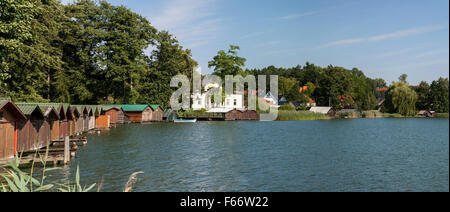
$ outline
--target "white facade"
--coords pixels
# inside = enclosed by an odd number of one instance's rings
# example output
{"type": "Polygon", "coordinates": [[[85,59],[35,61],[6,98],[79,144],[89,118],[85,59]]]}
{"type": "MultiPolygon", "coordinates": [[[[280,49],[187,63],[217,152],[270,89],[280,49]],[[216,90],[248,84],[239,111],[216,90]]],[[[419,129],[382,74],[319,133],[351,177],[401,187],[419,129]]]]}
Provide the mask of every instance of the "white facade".
{"type": "Polygon", "coordinates": [[[245,107],[244,102],[244,97],[243,95],[233,94],[234,95],[230,95],[226,96],[225,100],[225,104],[224,107],[227,108],[237,109],[241,109],[245,107]]]}
{"type": "MultiPolygon", "coordinates": [[[[244,101],[244,95],[238,94],[228,95],[225,97],[225,101],[222,103],[212,103],[211,99],[212,97],[207,98],[207,94],[206,93],[202,94],[198,93],[196,93],[192,95],[192,109],[195,110],[200,110],[204,109],[209,110],[216,108],[236,109],[240,109],[245,108],[244,101]]],[[[219,88],[219,84],[207,84],[204,89],[205,92],[212,88],[219,88]]]]}

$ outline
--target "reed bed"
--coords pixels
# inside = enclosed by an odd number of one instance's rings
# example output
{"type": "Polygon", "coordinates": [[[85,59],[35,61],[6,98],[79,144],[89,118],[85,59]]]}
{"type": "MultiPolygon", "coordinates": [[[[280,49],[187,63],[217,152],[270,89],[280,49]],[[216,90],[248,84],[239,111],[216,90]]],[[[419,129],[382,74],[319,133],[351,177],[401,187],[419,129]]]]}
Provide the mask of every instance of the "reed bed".
{"type": "Polygon", "coordinates": [[[435,118],[447,118],[448,120],[449,116],[449,113],[437,113],[435,116],[435,118]]]}
{"type": "Polygon", "coordinates": [[[372,110],[370,111],[363,111],[362,113],[362,117],[365,118],[383,118],[384,116],[384,114],[376,110],[372,110]]]}
{"type": "Polygon", "coordinates": [[[328,120],[332,118],[326,115],[315,113],[307,111],[288,111],[280,110],[282,111],[278,111],[278,119],[276,120],[283,121],[290,121],[309,120],[328,120]]]}

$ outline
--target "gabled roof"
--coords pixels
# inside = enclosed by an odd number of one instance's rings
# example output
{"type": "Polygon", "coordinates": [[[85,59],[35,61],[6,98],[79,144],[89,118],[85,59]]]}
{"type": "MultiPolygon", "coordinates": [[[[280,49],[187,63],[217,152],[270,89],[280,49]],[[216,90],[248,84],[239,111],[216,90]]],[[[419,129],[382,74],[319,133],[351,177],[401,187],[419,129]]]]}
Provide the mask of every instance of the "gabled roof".
{"type": "Polygon", "coordinates": [[[25,120],[27,119],[24,113],[20,110],[16,104],[11,101],[7,99],[0,99],[0,110],[7,110],[15,116],[20,120],[25,120]]]}
{"type": "Polygon", "coordinates": [[[59,113],[55,107],[53,106],[58,106],[58,104],[52,103],[23,103],[21,102],[16,104],[25,105],[35,105],[39,106],[39,107],[46,118],[57,119],[59,119],[60,118],[59,113]]]}
{"type": "Polygon", "coordinates": [[[37,104],[40,108],[45,107],[52,106],[56,111],[57,112],[60,119],[64,119],[65,117],[67,112],[64,108],[62,103],[19,103],[22,104],[37,104]],[[61,112],[63,116],[62,118],[61,116],[61,112]]]}
{"type": "Polygon", "coordinates": [[[119,111],[123,109],[119,106],[107,106],[103,105],[105,106],[101,106],[103,111],[109,111],[114,109],[115,110],[119,110],[119,111]]]}
{"type": "Polygon", "coordinates": [[[331,109],[332,111],[332,107],[313,107],[309,110],[312,112],[316,113],[327,114],[331,109]]]}
{"type": "Polygon", "coordinates": [[[98,105],[88,105],[88,108],[89,106],[92,110],[93,114],[101,114],[102,110],[102,106],[98,105]]]}
{"type": "Polygon", "coordinates": [[[79,114],[86,114],[84,113],[88,114],[89,112],[86,106],[84,105],[70,105],[74,108],[76,108],[79,114]]]}
{"type": "Polygon", "coordinates": [[[79,110],[78,112],[78,108],[74,106],[71,105],[71,109],[70,107],[72,114],[76,115],[74,116],[77,117],[77,118],[81,116],[81,114],[79,110]]]}
{"type": "Polygon", "coordinates": [[[161,110],[163,109],[159,106],[161,105],[151,104],[150,105],[151,109],[154,111],[158,109],[159,108],[161,108],[161,110]]]}
{"type": "Polygon", "coordinates": [[[34,114],[35,115],[42,119],[45,118],[44,114],[40,108],[37,104],[17,104],[17,106],[26,116],[30,116],[34,114]]]}
{"type": "Polygon", "coordinates": [[[135,105],[127,104],[109,104],[106,106],[117,106],[122,107],[122,109],[126,112],[141,112],[146,110],[149,106],[150,105],[144,104],[133,104],[135,105]]]}

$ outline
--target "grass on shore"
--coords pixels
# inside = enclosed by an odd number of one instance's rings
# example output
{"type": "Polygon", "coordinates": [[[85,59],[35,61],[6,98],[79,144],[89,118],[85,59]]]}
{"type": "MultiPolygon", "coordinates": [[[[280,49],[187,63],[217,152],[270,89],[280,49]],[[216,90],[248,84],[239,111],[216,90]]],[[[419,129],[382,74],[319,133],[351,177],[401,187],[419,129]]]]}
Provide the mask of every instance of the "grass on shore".
{"type": "Polygon", "coordinates": [[[449,113],[437,113],[435,116],[435,118],[447,118],[448,120],[449,116],[449,113]]]}
{"type": "Polygon", "coordinates": [[[391,113],[393,114],[389,113],[383,113],[383,117],[386,118],[404,118],[406,117],[402,115],[397,113],[391,113]]]}
{"type": "Polygon", "coordinates": [[[328,120],[332,118],[326,115],[315,113],[307,111],[289,111],[281,110],[279,111],[278,112],[278,119],[276,120],[283,121],[290,121],[309,120],[328,120]]]}

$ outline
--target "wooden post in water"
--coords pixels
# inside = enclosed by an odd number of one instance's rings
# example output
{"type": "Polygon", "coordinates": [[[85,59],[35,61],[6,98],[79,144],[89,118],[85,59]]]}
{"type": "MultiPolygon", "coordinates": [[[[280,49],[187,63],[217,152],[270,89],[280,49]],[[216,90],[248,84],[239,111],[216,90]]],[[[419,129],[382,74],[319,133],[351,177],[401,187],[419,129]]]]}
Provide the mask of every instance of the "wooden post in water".
{"type": "Polygon", "coordinates": [[[70,156],[71,158],[70,151],[70,137],[68,136],[66,136],[64,140],[64,165],[67,165],[70,161],[70,156]]]}

